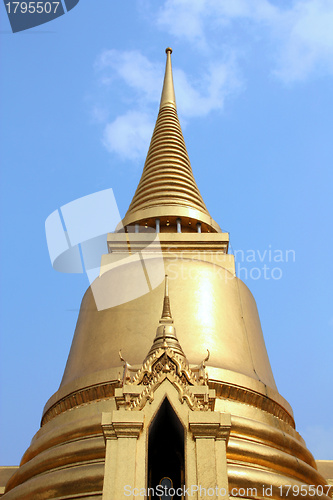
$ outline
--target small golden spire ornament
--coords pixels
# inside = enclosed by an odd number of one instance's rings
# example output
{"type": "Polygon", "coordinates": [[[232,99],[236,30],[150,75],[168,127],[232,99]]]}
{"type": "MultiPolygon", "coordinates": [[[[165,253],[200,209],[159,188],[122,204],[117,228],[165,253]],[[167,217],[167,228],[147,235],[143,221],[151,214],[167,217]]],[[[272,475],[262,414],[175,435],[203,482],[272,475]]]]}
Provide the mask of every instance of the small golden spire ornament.
{"type": "Polygon", "coordinates": [[[173,324],[174,322],[171,312],[169,293],[168,275],[165,275],[165,284],[163,306],[161,318],[159,321],[159,326],[157,327],[156,334],[154,341],[146,358],[146,359],[150,357],[156,351],[161,348],[165,349],[168,348],[172,349],[176,354],[180,355],[185,358],[185,356],[177,337],[175,328],[173,324]]]}
{"type": "Polygon", "coordinates": [[[170,320],[172,324],[173,322],[170,306],[169,292],[168,285],[168,275],[165,275],[165,290],[164,297],[162,314],[160,322],[160,324],[162,320],[170,320]]]}

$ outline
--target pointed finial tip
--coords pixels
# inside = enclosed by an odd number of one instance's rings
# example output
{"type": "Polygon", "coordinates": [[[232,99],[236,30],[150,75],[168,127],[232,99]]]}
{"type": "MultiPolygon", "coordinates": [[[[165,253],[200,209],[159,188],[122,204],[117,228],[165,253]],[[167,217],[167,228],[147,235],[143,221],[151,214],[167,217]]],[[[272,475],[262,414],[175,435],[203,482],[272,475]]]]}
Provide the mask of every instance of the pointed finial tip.
{"type": "Polygon", "coordinates": [[[166,273],[165,278],[165,297],[167,297],[169,293],[168,284],[168,276],[166,273]]]}
{"type": "Polygon", "coordinates": [[[170,106],[176,109],[176,103],[173,83],[172,70],[172,66],[171,57],[172,49],[167,47],[166,52],[167,55],[166,60],[166,64],[164,80],[162,92],[160,105],[160,109],[165,106],[170,106]]]}

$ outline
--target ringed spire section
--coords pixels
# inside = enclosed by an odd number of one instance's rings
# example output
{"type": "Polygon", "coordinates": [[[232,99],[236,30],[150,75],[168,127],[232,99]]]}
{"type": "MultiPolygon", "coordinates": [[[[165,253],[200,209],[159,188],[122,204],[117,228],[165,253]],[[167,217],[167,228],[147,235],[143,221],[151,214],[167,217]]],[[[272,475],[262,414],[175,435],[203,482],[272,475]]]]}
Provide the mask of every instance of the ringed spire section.
{"type": "Polygon", "coordinates": [[[166,52],[167,56],[165,73],[159,112],[146,159],[141,179],[128,210],[122,223],[124,227],[136,225],[139,232],[151,226],[162,232],[197,232],[221,232],[219,225],[213,220],[208,211],[195,181],[177,113],[172,71],[171,57],[172,49],[167,47],[166,52]]]}

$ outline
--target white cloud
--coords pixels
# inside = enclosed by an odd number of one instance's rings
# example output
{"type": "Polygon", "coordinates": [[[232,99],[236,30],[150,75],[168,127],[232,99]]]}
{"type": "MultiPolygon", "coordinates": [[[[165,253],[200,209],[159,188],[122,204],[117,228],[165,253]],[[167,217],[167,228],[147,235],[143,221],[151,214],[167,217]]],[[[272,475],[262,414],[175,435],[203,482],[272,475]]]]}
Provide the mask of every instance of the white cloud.
{"type": "MultiPolygon", "coordinates": [[[[109,50],[103,52],[98,59],[96,65],[101,83],[106,86],[119,89],[123,89],[124,85],[130,89],[122,92],[120,99],[123,106],[127,111],[108,123],[104,122],[104,132],[103,143],[110,152],[118,155],[123,159],[134,160],[145,157],[149,143],[157,113],[157,104],[160,98],[162,88],[164,68],[160,63],[156,64],[143,55],[138,51],[125,51],[109,50]],[[127,96],[132,94],[135,90],[135,109],[129,110],[132,105],[127,96]]],[[[187,75],[182,69],[173,68],[177,104],[181,118],[185,121],[196,116],[204,116],[223,107],[225,98],[229,94],[240,88],[240,83],[237,77],[233,60],[229,58],[223,62],[210,62],[206,71],[198,69],[195,77],[187,75]]],[[[107,116],[107,109],[103,115],[101,106],[95,105],[93,112],[95,120],[103,121],[103,116],[107,116]]]]}
{"type": "Polygon", "coordinates": [[[237,77],[235,69],[232,60],[225,63],[220,62],[210,65],[206,73],[202,73],[196,82],[190,81],[185,72],[179,69],[175,69],[174,76],[177,99],[180,113],[185,119],[200,116],[205,116],[215,110],[222,109],[227,95],[238,90],[241,86],[241,82],[237,77]]]}
{"type": "Polygon", "coordinates": [[[163,76],[163,65],[159,63],[155,64],[150,61],[138,51],[120,51],[112,49],[104,51],[97,60],[96,66],[101,75],[101,82],[107,85],[110,84],[117,78],[122,80],[125,84],[134,89],[140,94],[140,99],[146,98],[149,102],[157,102],[159,98],[161,90],[161,83],[163,76]]]}
{"type": "MultiPolygon", "coordinates": [[[[181,113],[185,118],[206,115],[214,109],[218,109],[223,106],[225,95],[239,88],[240,83],[237,77],[234,61],[230,58],[224,62],[219,61],[210,63],[207,71],[200,71],[200,76],[195,78],[186,74],[183,70],[175,68],[173,70],[177,101],[181,113]]],[[[136,102],[141,106],[146,108],[147,102],[152,103],[158,102],[161,94],[164,69],[161,64],[155,64],[137,51],[123,51],[110,50],[102,53],[98,60],[97,65],[102,83],[109,86],[117,78],[136,91],[136,102]]]]}
{"type": "Polygon", "coordinates": [[[257,22],[270,22],[276,18],[278,14],[278,9],[266,0],[198,0],[194,3],[193,0],[166,0],[164,4],[157,13],[157,22],[159,26],[166,29],[172,34],[180,38],[186,38],[192,42],[196,42],[203,47],[211,43],[212,36],[217,36],[214,27],[226,27],[234,20],[243,19],[254,20],[257,22]]]}
{"type": "MultiPolygon", "coordinates": [[[[318,74],[333,74],[333,0],[295,0],[288,8],[267,0],[166,0],[161,4],[149,4],[156,9],[155,18],[157,25],[173,35],[191,42],[191,53],[195,49],[200,55],[193,66],[191,75],[174,66],[174,78],[178,110],[183,123],[198,116],[205,116],[212,112],[223,108],[226,97],[242,87],[240,75],[243,62],[254,54],[257,59],[270,60],[271,72],[283,82],[292,83],[318,74]],[[205,67],[200,63],[203,55],[205,67]]],[[[93,112],[94,120],[104,125],[103,143],[109,151],[127,159],[144,159],[156,116],[163,80],[164,64],[150,60],[138,50],[122,51],[113,49],[102,52],[96,63],[99,81],[106,89],[112,88],[112,100],[106,105],[96,103],[93,112]],[[112,121],[107,117],[113,115],[112,121]]]]}
{"type": "Polygon", "coordinates": [[[333,74],[333,2],[330,0],[310,0],[297,2],[291,11],[286,12],[278,27],[280,31],[281,47],[278,56],[278,63],[275,74],[283,80],[287,82],[302,80],[315,73],[324,74],[333,74]]]}
{"type": "Polygon", "coordinates": [[[130,111],[125,114],[117,117],[113,122],[106,124],[103,137],[103,143],[109,152],[118,154],[123,159],[137,160],[145,156],[147,152],[154,124],[150,116],[147,114],[135,111],[130,111]]]}
{"type": "Polygon", "coordinates": [[[195,2],[191,0],[166,0],[157,13],[157,24],[173,35],[189,41],[198,48],[212,55],[220,48],[221,44],[232,46],[234,51],[242,51],[244,47],[248,47],[260,41],[261,47],[256,46],[257,53],[261,49],[263,54],[268,53],[273,63],[273,74],[280,79],[288,83],[306,78],[313,74],[333,74],[333,0],[299,0],[295,2],[288,8],[274,5],[267,0],[199,0],[195,2]]]}
{"type": "MultiPolygon", "coordinates": [[[[213,49],[217,39],[227,39],[230,44],[230,33],[229,28],[231,28],[233,41],[235,32],[233,23],[241,21],[267,24],[271,24],[278,16],[278,10],[266,0],[218,0],[199,0],[195,2],[192,0],[166,0],[164,4],[159,10],[156,17],[157,23],[160,27],[166,30],[174,36],[184,39],[196,44],[198,48],[208,51],[213,49]]],[[[218,43],[216,48],[221,49],[218,43]]]]}
{"type": "Polygon", "coordinates": [[[206,6],[207,0],[167,0],[164,5],[160,10],[157,17],[157,22],[160,27],[166,28],[168,32],[177,37],[184,37],[193,42],[195,41],[200,44],[205,44],[205,37],[203,21],[207,11],[206,6]]]}

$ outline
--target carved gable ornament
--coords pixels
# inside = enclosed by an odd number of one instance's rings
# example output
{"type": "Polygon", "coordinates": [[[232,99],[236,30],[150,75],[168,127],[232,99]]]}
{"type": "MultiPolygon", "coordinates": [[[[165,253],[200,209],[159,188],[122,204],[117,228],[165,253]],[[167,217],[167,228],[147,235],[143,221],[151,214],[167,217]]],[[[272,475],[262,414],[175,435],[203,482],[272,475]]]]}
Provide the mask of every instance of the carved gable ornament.
{"type": "Polygon", "coordinates": [[[207,361],[208,357],[198,366],[194,368],[190,368],[186,359],[176,353],[166,345],[157,350],[150,356],[146,360],[138,371],[134,370],[123,358],[121,358],[124,362],[123,383],[123,387],[116,389],[115,397],[116,396],[117,409],[124,408],[130,410],[142,410],[148,401],[150,404],[154,399],[154,393],[167,379],[178,391],[180,403],[186,402],[191,410],[207,411],[214,410],[215,398],[215,391],[208,388],[208,378],[204,363],[207,361]]]}

